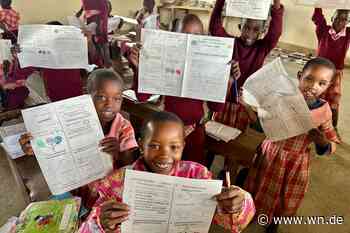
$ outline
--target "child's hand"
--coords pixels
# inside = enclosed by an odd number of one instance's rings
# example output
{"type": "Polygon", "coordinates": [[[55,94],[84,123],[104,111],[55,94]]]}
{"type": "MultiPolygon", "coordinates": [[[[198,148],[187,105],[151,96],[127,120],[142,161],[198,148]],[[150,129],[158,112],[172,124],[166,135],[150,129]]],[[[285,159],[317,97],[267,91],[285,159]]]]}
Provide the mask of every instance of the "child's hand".
{"type": "Polygon", "coordinates": [[[240,78],[241,74],[239,64],[237,61],[233,60],[232,62],[231,71],[232,74],[234,79],[238,80],[240,78]]]}
{"type": "Polygon", "coordinates": [[[33,149],[30,142],[33,138],[31,134],[30,133],[26,133],[22,135],[21,136],[19,140],[19,142],[24,153],[29,156],[33,156],[34,154],[33,149]]]}
{"type": "Polygon", "coordinates": [[[113,157],[118,155],[119,153],[119,144],[118,140],[114,137],[106,137],[100,141],[100,146],[102,147],[102,151],[109,154],[113,156],[113,157]]]}
{"type": "Polygon", "coordinates": [[[222,192],[216,196],[215,196],[217,200],[218,204],[217,209],[218,213],[225,214],[233,214],[240,213],[243,207],[244,199],[245,199],[245,195],[241,190],[241,189],[235,186],[230,186],[230,188],[223,188],[222,192]]]}
{"type": "Polygon", "coordinates": [[[100,218],[102,226],[105,231],[105,232],[110,233],[114,232],[121,223],[127,220],[129,215],[130,215],[130,211],[128,205],[126,204],[113,201],[109,201],[102,204],[101,209],[101,213],[100,218]]]}
{"type": "Polygon", "coordinates": [[[130,62],[137,68],[138,68],[139,64],[139,59],[140,49],[143,47],[140,45],[134,45],[131,49],[131,51],[129,57],[130,62]]]}
{"type": "Polygon", "coordinates": [[[323,133],[318,129],[314,129],[310,130],[308,134],[311,140],[316,144],[320,146],[327,146],[329,142],[323,133]]]}

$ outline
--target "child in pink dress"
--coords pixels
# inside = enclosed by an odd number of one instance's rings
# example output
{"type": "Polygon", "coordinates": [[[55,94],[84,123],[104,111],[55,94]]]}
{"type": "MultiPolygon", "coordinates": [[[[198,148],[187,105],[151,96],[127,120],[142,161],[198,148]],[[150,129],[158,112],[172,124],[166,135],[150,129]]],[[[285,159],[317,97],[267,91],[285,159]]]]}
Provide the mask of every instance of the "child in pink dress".
{"type": "MultiPolygon", "coordinates": [[[[211,173],[203,166],[195,162],[183,161],[181,159],[184,146],[184,126],[182,122],[175,114],[167,112],[160,112],[153,115],[149,121],[147,121],[143,129],[140,145],[142,157],[137,160],[133,165],[120,169],[104,179],[91,184],[92,188],[98,193],[99,197],[88,219],[81,227],[79,233],[108,232],[120,233],[120,224],[125,221],[130,213],[130,208],[122,202],[125,169],[130,169],[151,172],[165,175],[190,178],[199,179],[211,179],[211,173]]],[[[249,193],[235,186],[222,189],[222,192],[215,197],[217,201],[217,212],[214,217],[213,224],[219,224],[234,233],[239,232],[246,227],[252,218],[255,212],[254,205],[249,193]]]]}

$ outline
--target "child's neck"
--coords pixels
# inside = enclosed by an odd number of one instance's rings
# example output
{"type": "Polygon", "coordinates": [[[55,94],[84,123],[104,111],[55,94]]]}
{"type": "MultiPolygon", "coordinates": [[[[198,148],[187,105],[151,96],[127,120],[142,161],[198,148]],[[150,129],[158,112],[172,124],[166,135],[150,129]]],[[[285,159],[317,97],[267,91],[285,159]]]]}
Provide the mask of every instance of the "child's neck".
{"type": "Polygon", "coordinates": [[[104,134],[106,135],[110,132],[111,126],[113,121],[109,122],[101,122],[101,124],[104,134]]]}

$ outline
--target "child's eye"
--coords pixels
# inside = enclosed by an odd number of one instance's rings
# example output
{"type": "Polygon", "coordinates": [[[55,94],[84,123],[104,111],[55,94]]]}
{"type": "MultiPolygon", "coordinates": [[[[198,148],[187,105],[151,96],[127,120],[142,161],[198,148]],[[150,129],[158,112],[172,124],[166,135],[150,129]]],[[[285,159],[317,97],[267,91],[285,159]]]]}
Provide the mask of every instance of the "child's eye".
{"type": "Polygon", "coordinates": [[[325,82],[320,82],[319,86],[320,84],[320,86],[324,86],[328,84],[325,82]]]}
{"type": "Polygon", "coordinates": [[[119,103],[120,101],[121,103],[122,99],[121,97],[118,97],[114,98],[114,101],[119,103]]]}
{"type": "Polygon", "coordinates": [[[180,149],[180,146],[178,145],[172,145],[171,148],[171,150],[176,151],[180,149]]]}
{"type": "Polygon", "coordinates": [[[95,97],[96,102],[97,101],[106,101],[107,99],[105,96],[97,95],[95,97]]]}
{"type": "Polygon", "coordinates": [[[150,144],[147,146],[151,149],[155,150],[159,150],[160,146],[155,144],[150,144]]]}

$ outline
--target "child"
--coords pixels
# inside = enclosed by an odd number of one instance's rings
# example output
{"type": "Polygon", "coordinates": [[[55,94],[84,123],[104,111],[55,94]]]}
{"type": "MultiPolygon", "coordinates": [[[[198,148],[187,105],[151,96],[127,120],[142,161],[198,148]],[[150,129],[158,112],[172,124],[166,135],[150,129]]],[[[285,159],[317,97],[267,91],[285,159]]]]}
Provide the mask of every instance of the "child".
{"type": "MultiPolygon", "coordinates": [[[[102,127],[105,134],[105,138],[100,143],[103,152],[110,154],[114,160],[114,169],[130,164],[134,161],[133,151],[137,148],[137,143],[134,134],[133,128],[128,120],[127,120],[119,113],[121,108],[122,100],[123,80],[115,72],[104,69],[99,69],[91,73],[88,80],[88,92],[92,97],[102,127]]],[[[85,186],[73,191],[74,195],[81,196],[85,207],[91,208],[97,197],[92,194],[87,186],[85,186]]],[[[29,132],[26,134],[22,135],[19,141],[25,154],[28,155],[35,155],[30,144],[32,137],[29,132]]]]}
{"type": "Polygon", "coordinates": [[[140,28],[153,29],[159,29],[159,21],[158,16],[155,11],[155,1],[153,0],[144,0],[143,3],[143,8],[137,12],[136,19],[138,21],[140,28]]]}
{"type": "MultiPolygon", "coordinates": [[[[214,114],[214,120],[239,129],[245,131],[249,123],[249,118],[243,106],[236,100],[239,93],[235,92],[241,88],[248,77],[262,67],[263,64],[266,57],[269,53],[277,44],[282,32],[283,16],[284,9],[279,0],[274,0],[274,1],[271,13],[272,20],[267,33],[263,39],[258,39],[264,32],[266,22],[261,20],[243,19],[240,25],[241,35],[236,38],[233,59],[234,61],[238,62],[241,75],[236,78],[236,81],[231,80],[231,84],[228,91],[226,103],[223,112],[214,114]]],[[[233,37],[226,32],[223,26],[221,15],[226,0],[217,0],[216,5],[212,14],[209,27],[210,33],[214,36],[229,37],[233,37]]]]}
{"type": "MultiPolygon", "coordinates": [[[[246,187],[249,192],[253,195],[257,210],[257,214],[264,214],[268,216],[271,222],[273,216],[291,216],[295,215],[303,199],[308,186],[310,157],[310,150],[309,145],[313,142],[316,146],[316,150],[319,155],[330,154],[334,152],[339,141],[332,125],[332,114],[328,103],[319,98],[331,84],[335,71],[334,65],[328,60],[324,58],[316,58],[309,61],[298,75],[300,83],[299,88],[303,95],[309,107],[315,128],[308,133],[281,141],[273,142],[266,139],[258,149],[258,153],[253,166],[249,172],[246,187]]],[[[277,226],[271,225],[269,232],[275,232],[277,226]]]]}
{"type": "MultiPolygon", "coordinates": [[[[33,72],[38,71],[40,72],[40,75],[43,79],[47,95],[52,102],[53,102],[73,97],[79,96],[83,94],[83,85],[81,77],[81,72],[85,72],[78,69],[59,69],[37,68],[33,67],[25,68],[21,68],[16,54],[20,52],[20,48],[16,47],[14,53],[14,58],[12,62],[11,70],[9,76],[9,77],[16,78],[17,81],[19,76],[23,79],[27,79],[33,72]]],[[[52,21],[47,23],[47,25],[64,25],[57,21],[52,21]]]]}
{"type": "Polygon", "coordinates": [[[0,28],[4,30],[3,37],[3,39],[10,39],[14,45],[17,41],[18,27],[20,19],[20,14],[11,8],[12,0],[0,0],[1,7],[0,14],[0,28]]]}
{"type": "Polygon", "coordinates": [[[337,128],[339,113],[339,107],[341,95],[341,83],[343,76],[344,63],[349,46],[350,38],[350,29],[345,26],[349,23],[349,10],[337,10],[332,18],[332,25],[327,25],[325,18],[322,13],[322,9],[316,8],[313,15],[312,19],[316,26],[316,32],[318,43],[317,55],[323,57],[327,58],[332,61],[335,65],[337,70],[335,79],[331,86],[325,93],[323,97],[330,105],[332,111],[333,117],[333,126],[337,128]]]}
{"type": "MultiPolygon", "coordinates": [[[[121,108],[122,100],[123,80],[115,72],[104,69],[100,69],[90,73],[88,81],[88,93],[92,96],[97,113],[103,130],[106,137],[101,142],[102,151],[108,153],[113,156],[114,167],[118,168],[132,163],[134,159],[132,153],[137,147],[137,143],[134,135],[134,131],[129,121],[127,120],[119,113],[121,108]]],[[[20,138],[20,143],[24,152],[28,155],[33,155],[33,151],[30,142],[31,137],[30,134],[25,134],[20,138]]]]}
{"type": "MultiPolygon", "coordinates": [[[[203,107],[204,101],[185,98],[168,96],[165,96],[165,110],[176,114],[183,120],[186,130],[186,146],[184,152],[184,159],[191,161],[198,162],[204,165],[209,165],[204,153],[205,141],[205,127],[201,122],[204,115],[204,111],[203,107]]],[[[182,20],[182,33],[197,34],[203,34],[203,25],[201,21],[197,16],[189,14],[182,20]]],[[[138,62],[139,50],[137,46],[131,49],[131,54],[129,58],[131,63],[135,66],[134,69],[135,73],[134,80],[134,89],[136,93],[138,89],[138,62]]],[[[219,103],[207,102],[208,106],[210,110],[220,112],[223,108],[223,104],[219,103]]],[[[151,96],[147,94],[138,94],[137,96],[140,101],[145,101],[151,96]]]]}
{"type": "MultiPolygon", "coordinates": [[[[142,156],[133,165],[120,169],[104,179],[91,184],[99,196],[94,208],[87,221],[82,226],[79,231],[81,233],[104,232],[120,232],[120,224],[127,219],[129,212],[129,208],[126,204],[122,203],[123,181],[125,169],[130,169],[151,172],[166,175],[181,177],[199,179],[211,179],[211,174],[206,168],[199,164],[181,160],[184,143],[184,127],[182,121],[174,114],[166,112],[158,112],[151,117],[146,123],[143,129],[140,144],[142,156]],[[111,196],[104,196],[107,192],[111,196]]],[[[246,227],[254,215],[254,205],[249,194],[243,190],[234,186],[223,189],[222,193],[216,196],[218,203],[218,212],[213,219],[213,223],[222,225],[233,232],[238,232],[246,227]],[[233,218],[233,214],[237,214],[238,219],[233,218]]]]}
{"type": "MultiPolygon", "coordinates": [[[[88,24],[92,23],[96,23],[97,27],[96,28],[96,35],[93,36],[93,40],[97,51],[97,56],[93,58],[92,63],[97,65],[106,67],[107,68],[111,67],[111,62],[108,44],[108,4],[107,0],[82,0],[82,8],[85,13],[86,23],[88,24]]],[[[81,10],[75,15],[79,18],[83,10],[81,10]]]]}

